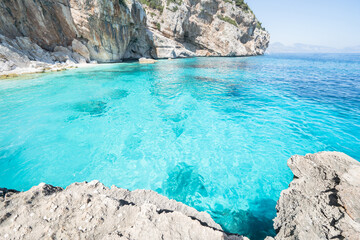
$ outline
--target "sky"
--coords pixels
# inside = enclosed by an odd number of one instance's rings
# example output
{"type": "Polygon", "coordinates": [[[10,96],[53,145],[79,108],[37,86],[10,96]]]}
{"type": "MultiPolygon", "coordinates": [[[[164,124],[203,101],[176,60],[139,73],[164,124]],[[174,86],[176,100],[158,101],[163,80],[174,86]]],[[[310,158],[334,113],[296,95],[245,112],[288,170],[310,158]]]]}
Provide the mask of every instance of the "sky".
{"type": "Polygon", "coordinates": [[[342,48],[356,46],[360,45],[360,0],[245,0],[248,4],[264,27],[270,32],[272,43],[276,42],[280,42],[286,45],[291,45],[295,43],[299,43],[326,46],[338,48],[342,48]]]}

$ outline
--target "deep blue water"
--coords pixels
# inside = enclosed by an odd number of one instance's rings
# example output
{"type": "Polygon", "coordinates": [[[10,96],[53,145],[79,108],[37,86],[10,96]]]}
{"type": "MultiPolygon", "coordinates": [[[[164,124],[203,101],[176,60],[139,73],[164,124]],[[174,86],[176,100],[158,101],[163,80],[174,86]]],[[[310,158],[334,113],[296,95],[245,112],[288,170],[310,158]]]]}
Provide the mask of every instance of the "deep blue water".
{"type": "Polygon", "coordinates": [[[287,187],[293,176],[286,164],[287,159],[294,154],[303,154],[321,151],[341,151],[360,160],[360,55],[328,54],[309,55],[272,55],[244,58],[201,58],[165,60],[152,65],[141,65],[137,63],[113,64],[0,81],[0,187],[4,187],[25,190],[42,182],[65,187],[73,182],[97,179],[109,186],[114,184],[120,187],[132,189],[142,188],[154,190],[169,197],[190,205],[201,211],[206,211],[228,231],[243,234],[255,240],[274,233],[271,220],[276,214],[275,205],[281,191],[287,187]]]}

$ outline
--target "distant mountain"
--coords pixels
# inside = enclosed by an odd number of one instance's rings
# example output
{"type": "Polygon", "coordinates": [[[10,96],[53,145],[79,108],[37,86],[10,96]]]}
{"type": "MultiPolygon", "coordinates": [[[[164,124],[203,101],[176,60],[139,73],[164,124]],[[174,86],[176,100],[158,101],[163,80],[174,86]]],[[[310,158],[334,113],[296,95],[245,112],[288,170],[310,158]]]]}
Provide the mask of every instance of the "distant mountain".
{"type": "Polygon", "coordinates": [[[279,42],[274,42],[276,43],[270,43],[267,53],[360,53],[360,44],[359,46],[349,47],[341,49],[334,48],[330,47],[314,45],[312,45],[297,43],[289,46],[283,44],[279,42]]]}
{"type": "Polygon", "coordinates": [[[351,53],[349,52],[354,53],[360,53],[360,45],[357,46],[345,48],[343,50],[346,52],[351,53]]]}

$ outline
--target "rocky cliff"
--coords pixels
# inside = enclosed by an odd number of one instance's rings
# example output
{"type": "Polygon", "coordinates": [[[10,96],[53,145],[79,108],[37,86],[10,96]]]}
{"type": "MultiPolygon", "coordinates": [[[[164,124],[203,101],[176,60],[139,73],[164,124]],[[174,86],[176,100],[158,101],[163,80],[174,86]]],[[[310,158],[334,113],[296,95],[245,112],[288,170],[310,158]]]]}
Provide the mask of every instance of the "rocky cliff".
{"type": "Polygon", "coordinates": [[[48,67],[54,64],[68,64],[89,62],[93,60],[100,62],[118,62],[124,59],[145,57],[158,58],[168,58],[196,56],[239,56],[263,54],[268,45],[269,36],[248,6],[241,0],[139,0],[82,0],[2,0],[0,4],[0,71],[4,72],[19,68],[48,67]],[[18,59],[20,55],[24,59],[18,59]]]}
{"type": "Polygon", "coordinates": [[[245,2],[241,0],[162,0],[141,0],[145,8],[147,15],[147,25],[152,33],[155,50],[153,57],[165,58],[172,57],[203,56],[238,56],[259,55],[264,53],[269,43],[269,35],[263,28],[253,13],[245,2]]]}

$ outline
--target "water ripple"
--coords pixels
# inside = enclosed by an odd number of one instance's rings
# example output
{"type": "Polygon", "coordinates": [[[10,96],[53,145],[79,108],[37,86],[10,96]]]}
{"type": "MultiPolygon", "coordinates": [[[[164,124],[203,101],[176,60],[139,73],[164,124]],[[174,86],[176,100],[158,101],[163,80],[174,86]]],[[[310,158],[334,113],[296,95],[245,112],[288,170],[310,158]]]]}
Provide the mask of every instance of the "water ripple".
{"type": "Polygon", "coordinates": [[[151,189],[203,211],[208,211],[225,230],[245,235],[255,240],[274,233],[271,220],[276,214],[275,205],[281,191],[287,187],[293,176],[285,163],[292,154],[303,154],[327,150],[344,152],[360,160],[360,55],[331,55],[274,55],[246,58],[197,58],[162,61],[149,65],[130,63],[97,66],[91,69],[79,69],[37,76],[31,79],[0,80],[0,187],[25,190],[41,182],[45,182],[64,187],[73,182],[97,179],[109,186],[115,184],[121,187],[132,189],[140,188],[151,189]]]}

